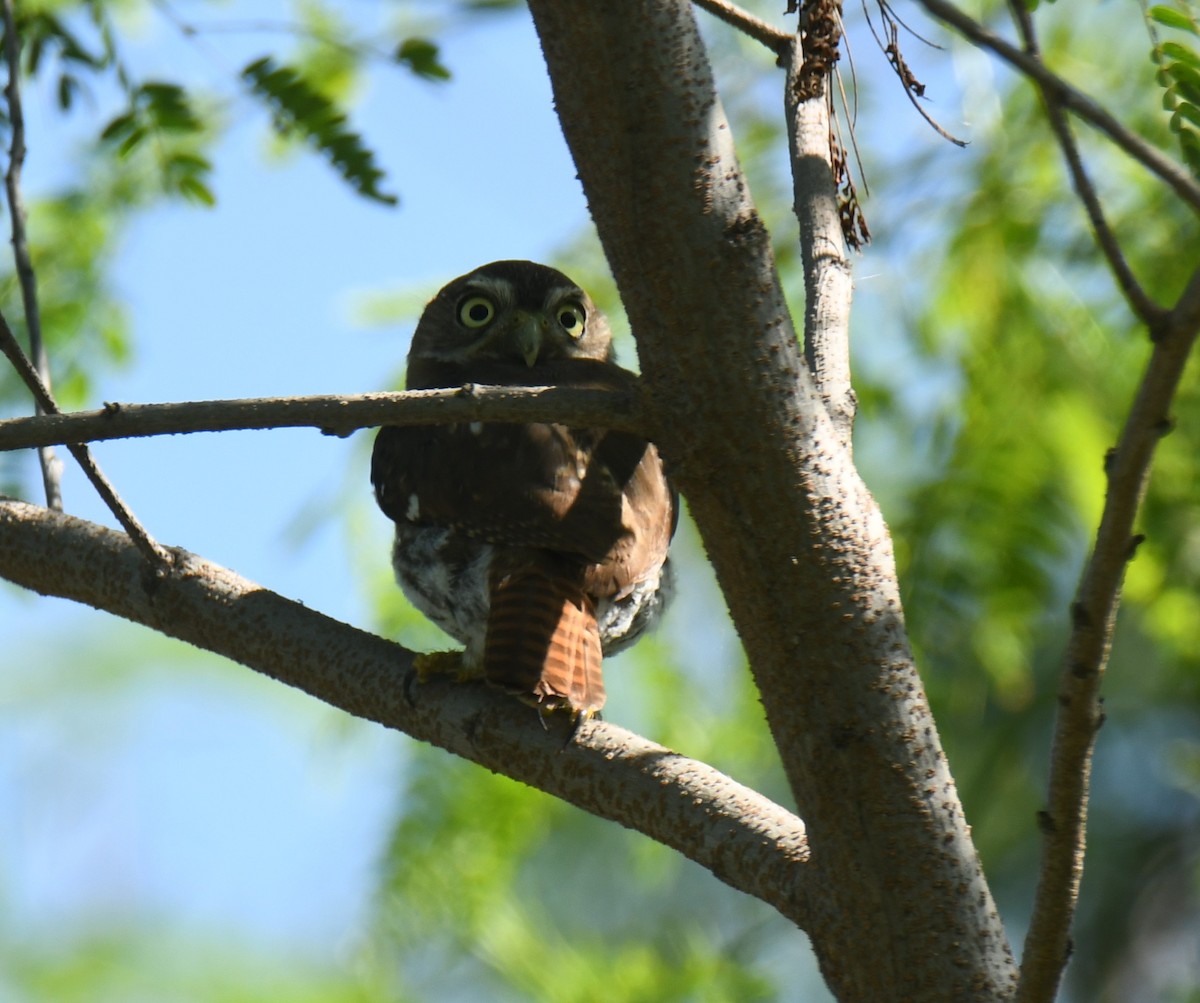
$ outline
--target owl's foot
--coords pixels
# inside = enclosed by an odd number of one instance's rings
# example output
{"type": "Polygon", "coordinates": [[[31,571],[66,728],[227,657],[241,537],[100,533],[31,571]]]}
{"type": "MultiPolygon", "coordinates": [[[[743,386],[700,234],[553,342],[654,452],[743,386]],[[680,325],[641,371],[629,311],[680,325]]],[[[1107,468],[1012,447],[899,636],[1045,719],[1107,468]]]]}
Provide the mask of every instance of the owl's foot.
{"type": "MultiPolygon", "coordinates": [[[[585,711],[572,714],[569,730],[560,751],[567,749],[575,742],[584,726],[592,721],[599,722],[603,721],[602,714],[598,711],[585,711]]],[[[543,718],[543,727],[545,727],[545,722],[543,718]]]]}

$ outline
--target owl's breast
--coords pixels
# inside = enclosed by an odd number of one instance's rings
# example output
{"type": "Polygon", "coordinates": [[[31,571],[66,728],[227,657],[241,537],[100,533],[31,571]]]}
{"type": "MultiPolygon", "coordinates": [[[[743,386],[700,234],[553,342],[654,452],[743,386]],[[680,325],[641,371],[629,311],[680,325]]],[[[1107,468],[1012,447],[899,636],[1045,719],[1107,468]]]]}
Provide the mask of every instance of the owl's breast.
{"type": "Polygon", "coordinates": [[[466,647],[466,659],[469,664],[478,662],[482,654],[489,605],[489,574],[493,552],[492,545],[442,527],[422,525],[401,519],[397,522],[392,563],[398,583],[412,604],[423,614],[466,647]]]}

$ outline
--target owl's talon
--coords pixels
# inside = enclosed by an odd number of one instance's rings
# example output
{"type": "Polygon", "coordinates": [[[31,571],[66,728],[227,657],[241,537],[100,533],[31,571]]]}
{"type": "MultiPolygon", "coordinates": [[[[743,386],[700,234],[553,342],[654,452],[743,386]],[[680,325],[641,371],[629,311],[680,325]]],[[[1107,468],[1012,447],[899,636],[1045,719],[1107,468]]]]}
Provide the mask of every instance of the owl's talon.
{"type": "Polygon", "coordinates": [[[572,715],[571,724],[568,734],[562,748],[564,750],[576,741],[584,725],[593,720],[598,721],[603,720],[599,711],[576,713],[572,715]]]}

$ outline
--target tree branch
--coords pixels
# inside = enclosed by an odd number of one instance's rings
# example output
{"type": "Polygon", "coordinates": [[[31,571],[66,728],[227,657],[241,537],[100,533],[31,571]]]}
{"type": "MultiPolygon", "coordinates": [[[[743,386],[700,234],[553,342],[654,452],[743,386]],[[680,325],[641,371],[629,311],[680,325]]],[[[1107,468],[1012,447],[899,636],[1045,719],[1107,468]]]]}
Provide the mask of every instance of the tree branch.
{"type": "Polygon", "coordinates": [[[773,51],[782,60],[792,43],[792,35],[759,18],[728,0],[692,0],[697,6],[762,44],[773,51]]]}
{"type": "Polygon", "coordinates": [[[906,637],[890,539],[878,509],[840,444],[802,356],[775,270],[770,238],[751,200],[690,5],[679,0],[614,0],[586,5],[568,0],[530,0],[550,74],[558,114],[637,340],[648,418],[657,444],[691,509],[748,656],[777,747],[812,844],[810,900],[821,913],[809,929],[823,974],[839,1000],[998,1000],[1015,990],[1016,969],[978,861],[906,637]]]}
{"type": "Polygon", "coordinates": [[[638,393],[608,389],[568,387],[493,387],[470,385],[458,389],[346,395],[263,398],[151,404],[109,404],[95,411],[0,420],[0,451],[35,447],[50,443],[79,443],[124,438],[190,433],[294,427],[316,427],[328,434],[345,436],[360,428],[391,424],[432,424],[479,421],[516,422],[554,422],[635,432],[653,438],[645,428],[638,393]]]}
{"type": "MultiPolygon", "coordinates": [[[[1037,80],[1049,123],[1065,158],[1075,191],[1083,204],[1097,241],[1121,290],[1135,315],[1146,324],[1154,326],[1163,320],[1166,310],[1149,297],[1133,273],[1106,218],[1095,188],[1087,172],[1058,95],[1037,80]]],[[[1031,13],[1022,0],[1011,0],[1010,7],[1021,34],[1026,53],[1043,65],[1031,13]]]]}
{"type": "MultiPolygon", "coordinates": [[[[34,368],[48,391],[51,384],[48,359],[42,338],[36,281],[25,230],[26,215],[20,183],[26,152],[24,121],[20,90],[20,40],[12,0],[3,0],[2,6],[8,79],[5,90],[11,133],[9,160],[5,181],[11,226],[11,238],[29,338],[30,356],[34,368]]],[[[62,464],[51,447],[39,448],[39,458],[47,504],[53,509],[62,511],[61,482],[62,464]]],[[[41,403],[34,403],[37,413],[42,413],[41,403]]]]}
{"type": "Polygon", "coordinates": [[[1104,721],[1099,695],[1110,647],[1125,569],[1141,540],[1132,530],[1146,487],[1151,462],[1158,442],[1171,428],[1170,408],[1187,361],[1200,331],[1200,273],[1197,269],[1177,304],[1154,334],[1154,348],[1116,448],[1106,458],[1108,490],[1094,548],[1072,605],[1072,630],[1060,675],[1056,724],[1051,754],[1047,810],[1042,818],[1043,846],[1038,886],[1025,943],[1018,1000],[1022,1003],[1047,1003],[1054,999],[1069,952],[1069,930],[1082,876],[1091,762],[1096,732],[1104,721]]]}
{"type": "MultiPolygon", "coordinates": [[[[68,449],[109,509],[153,568],[161,569],[166,560],[166,553],[149,534],[126,505],[101,470],[86,445],[70,444],[68,449]]],[[[5,318],[0,313],[0,349],[8,358],[33,394],[36,403],[46,413],[44,418],[23,419],[27,421],[42,421],[60,412],[52,395],[22,350],[5,318]]]]}
{"type": "Polygon", "coordinates": [[[831,66],[814,74],[807,62],[800,35],[794,38],[786,58],[785,104],[793,179],[794,209],[800,227],[800,243],[805,285],[805,356],[840,443],[850,449],[857,402],[851,379],[849,344],[849,320],[853,286],[838,207],[831,151],[828,84],[831,66]]]}
{"type": "Polygon", "coordinates": [[[712,769],[606,722],[587,722],[569,742],[570,724],[554,716],[544,729],[534,711],[481,684],[457,684],[440,677],[418,684],[412,678],[412,654],[399,646],[310,610],[185,551],[173,549],[171,570],[156,579],[147,579],[144,563],[126,537],[98,525],[21,502],[0,499],[0,575],[26,588],[92,605],[232,659],[353,714],[395,728],[645,834],[683,853],[738,890],[761,899],[804,928],[812,919],[807,879],[808,850],[803,823],[785,809],[712,769]]]}
{"type": "Polygon", "coordinates": [[[917,0],[930,14],[949,25],[982,48],[988,49],[1030,78],[1055,98],[1058,103],[1095,127],[1126,153],[1173,189],[1181,199],[1196,210],[1200,210],[1200,187],[1185,169],[1117,121],[1107,110],[1045,67],[1041,61],[1027,54],[993,33],[946,0],[917,0]]]}

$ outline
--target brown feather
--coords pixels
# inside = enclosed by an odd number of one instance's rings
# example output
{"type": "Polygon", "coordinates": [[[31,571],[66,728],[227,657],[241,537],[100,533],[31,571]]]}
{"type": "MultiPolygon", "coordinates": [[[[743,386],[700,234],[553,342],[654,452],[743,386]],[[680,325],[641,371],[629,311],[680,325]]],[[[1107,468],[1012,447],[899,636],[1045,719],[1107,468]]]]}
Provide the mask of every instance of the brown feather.
{"type": "Polygon", "coordinates": [[[601,670],[602,648],[593,603],[583,592],[578,581],[563,576],[533,564],[494,577],[484,651],[484,674],[487,681],[549,711],[565,706],[574,715],[590,716],[604,707],[605,693],[601,670]]]}

